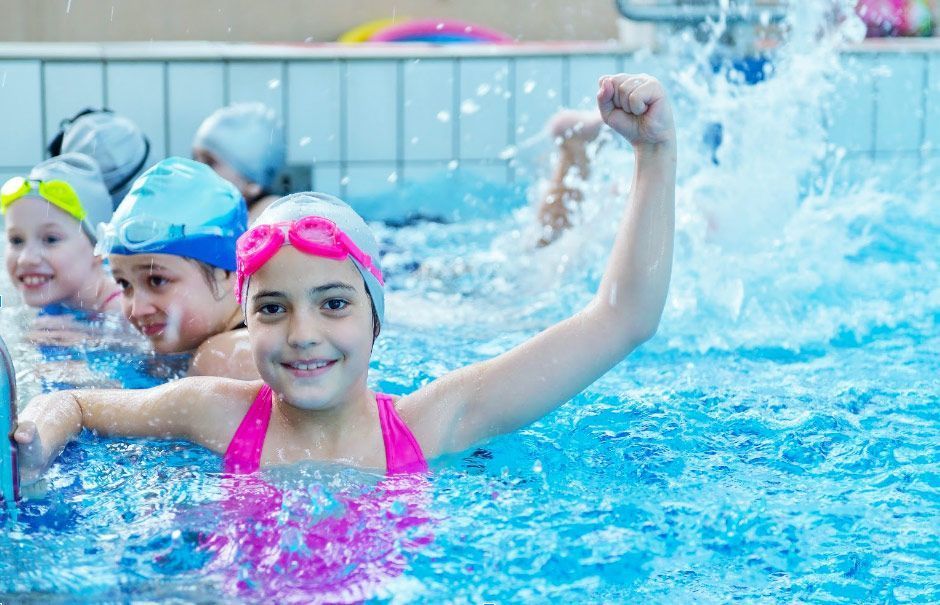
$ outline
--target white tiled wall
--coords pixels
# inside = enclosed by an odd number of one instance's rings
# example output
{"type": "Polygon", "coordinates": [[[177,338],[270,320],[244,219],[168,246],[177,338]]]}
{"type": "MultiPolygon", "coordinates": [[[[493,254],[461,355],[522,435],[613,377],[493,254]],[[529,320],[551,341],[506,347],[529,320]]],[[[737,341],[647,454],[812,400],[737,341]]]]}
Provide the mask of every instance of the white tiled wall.
{"type": "Polygon", "coordinates": [[[167,138],[166,75],[167,65],[162,62],[121,62],[107,64],[105,69],[106,81],[107,106],[132,120],[147,133],[151,146],[149,159],[156,161],[167,155],[167,138]]]}
{"type": "Polygon", "coordinates": [[[0,169],[5,172],[15,172],[39,162],[43,157],[44,140],[43,123],[42,65],[40,61],[28,60],[0,61],[0,124],[0,169]]]}
{"type": "Polygon", "coordinates": [[[191,143],[196,130],[203,119],[226,102],[225,81],[225,66],[222,62],[200,61],[167,63],[167,113],[168,155],[189,156],[191,152],[191,143]]]}
{"type": "MultiPolygon", "coordinates": [[[[633,55],[595,53],[440,57],[281,57],[250,59],[198,58],[146,60],[70,58],[0,59],[0,174],[17,174],[43,158],[45,144],[63,119],[85,107],[107,105],[137,121],[153,143],[153,160],[167,154],[188,155],[193,132],[204,117],[220,106],[234,101],[262,100],[280,113],[286,123],[289,163],[305,167],[312,187],[350,197],[375,195],[454,170],[503,183],[515,178],[507,163],[507,148],[536,134],[554,111],[563,106],[591,107],[599,74],[637,68],[665,78],[649,60],[638,64],[633,55]]],[[[872,158],[891,153],[926,165],[940,156],[940,54],[925,52],[894,53],[854,52],[842,57],[849,69],[835,85],[829,114],[830,140],[853,156],[872,158]]]]}
{"type": "Polygon", "coordinates": [[[925,103],[926,111],[924,123],[925,127],[925,146],[929,152],[940,155],[940,55],[932,54],[927,57],[928,65],[927,73],[928,83],[925,93],[926,97],[925,103]]]}

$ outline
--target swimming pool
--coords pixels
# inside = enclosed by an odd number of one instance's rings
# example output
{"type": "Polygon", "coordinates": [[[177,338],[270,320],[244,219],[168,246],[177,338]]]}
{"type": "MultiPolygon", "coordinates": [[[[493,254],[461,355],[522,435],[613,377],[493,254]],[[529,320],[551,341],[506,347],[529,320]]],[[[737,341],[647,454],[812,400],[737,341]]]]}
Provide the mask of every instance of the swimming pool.
{"type": "MultiPolygon", "coordinates": [[[[940,329],[940,298],[936,169],[926,160],[911,169],[901,156],[854,158],[829,145],[822,111],[843,71],[825,48],[787,53],[770,81],[750,88],[707,79],[680,50],[663,69],[675,98],[681,140],[676,259],[670,297],[658,336],[573,401],[536,425],[434,464],[429,483],[396,490],[365,472],[311,465],[276,470],[269,478],[285,490],[283,505],[250,522],[223,507],[230,489],[215,455],[181,444],[96,440],[85,434],[48,474],[48,491],[28,501],[0,539],[0,595],[49,600],[223,602],[233,599],[299,601],[370,599],[395,602],[729,602],[936,602],[940,597],[940,329]],[[274,547],[324,566],[316,588],[295,586],[289,569],[268,568],[204,546],[214,535],[236,539],[264,522],[282,528],[274,547]],[[331,548],[307,554],[298,546],[297,528],[316,527],[325,520],[351,519],[331,548]],[[718,119],[724,127],[716,165],[701,133],[718,119]],[[267,589],[238,589],[237,581],[259,581],[271,573],[267,589]]],[[[610,147],[600,151],[579,226],[550,248],[533,249],[532,212],[515,186],[472,183],[445,176],[411,195],[448,195],[458,222],[408,222],[378,227],[390,276],[386,327],[373,360],[373,386],[391,393],[407,392],[453,368],[497,354],[585,304],[598,281],[620,203],[610,190],[629,170],[629,158],[610,147]]],[[[22,337],[26,318],[3,275],[0,323],[19,363],[21,390],[34,395],[41,386],[35,367],[42,355],[22,337]]],[[[83,357],[104,358],[91,375],[130,381],[147,358],[135,350],[101,354],[91,343],[83,357]]]]}

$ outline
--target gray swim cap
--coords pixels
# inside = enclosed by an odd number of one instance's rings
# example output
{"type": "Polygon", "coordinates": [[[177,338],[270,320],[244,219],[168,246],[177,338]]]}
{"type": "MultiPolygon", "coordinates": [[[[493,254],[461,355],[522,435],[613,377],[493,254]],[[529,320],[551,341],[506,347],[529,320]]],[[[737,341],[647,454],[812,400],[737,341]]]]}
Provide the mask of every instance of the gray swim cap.
{"type": "MultiPolygon", "coordinates": [[[[331,221],[353,241],[360,250],[369,256],[374,266],[379,270],[379,246],[371,230],[365,222],[348,204],[337,198],[324,193],[312,192],[299,192],[278,199],[265,209],[252,224],[249,229],[261,225],[289,221],[294,221],[310,216],[322,217],[331,221]]],[[[372,273],[350,256],[356,268],[362,277],[372,301],[380,326],[384,321],[384,287],[372,273]]],[[[247,290],[247,279],[244,288],[247,290]]]]}
{"type": "Polygon", "coordinates": [[[282,124],[275,112],[262,103],[235,103],[217,110],[202,123],[193,139],[193,147],[201,147],[211,152],[227,163],[248,180],[261,186],[267,192],[285,163],[286,145],[282,124]]]}
{"type": "Polygon", "coordinates": [[[63,133],[61,153],[75,152],[82,153],[92,157],[97,163],[112,199],[112,207],[116,208],[128,191],[133,181],[145,168],[149,152],[149,142],[134,122],[122,116],[106,111],[95,111],[78,117],[67,126],[63,133]]]}
{"type": "Polygon", "coordinates": [[[29,174],[29,179],[43,181],[62,180],[68,183],[75,191],[86,214],[81,223],[83,230],[92,242],[96,242],[96,227],[99,222],[109,222],[113,212],[112,200],[106,187],[99,167],[91,157],[80,153],[66,153],[44,161],[34,167],[29,174]]]}

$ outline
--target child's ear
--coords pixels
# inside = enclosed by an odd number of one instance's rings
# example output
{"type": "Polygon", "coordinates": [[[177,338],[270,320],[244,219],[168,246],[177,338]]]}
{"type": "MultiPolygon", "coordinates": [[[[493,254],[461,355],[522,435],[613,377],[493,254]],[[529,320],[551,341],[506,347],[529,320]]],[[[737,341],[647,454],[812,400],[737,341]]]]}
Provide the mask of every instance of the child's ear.
{"type": "Polygon", "coordinates": [[[245,188],[246,200],[250,202],[255,201],[260,198],[263,192],[263,188],[260,184],[251,182],[245,188]]]}

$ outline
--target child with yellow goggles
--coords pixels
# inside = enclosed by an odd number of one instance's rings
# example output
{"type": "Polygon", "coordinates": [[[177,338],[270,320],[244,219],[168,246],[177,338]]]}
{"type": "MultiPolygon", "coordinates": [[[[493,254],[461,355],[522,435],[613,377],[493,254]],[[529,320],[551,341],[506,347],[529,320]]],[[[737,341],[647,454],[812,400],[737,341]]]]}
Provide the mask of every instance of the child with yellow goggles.
{"type": "Polygon", "coordinates": [[[112,209],[111,200],[97,164],[89,157],[82,154],[70,153],[47,160],[34,167],[27,177],[13,177],[0,188],[0,212],[3,216],[6,241],[4,260],[12,282],[28,306],[43,307],[57,304],[73,309],[96,312],[120,310],[119,290],[105,270],[101,258],[94,256],[95,224],[110,220],[112,209]]]}

